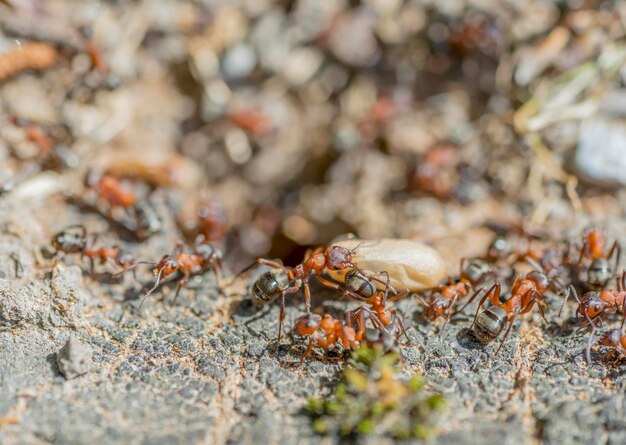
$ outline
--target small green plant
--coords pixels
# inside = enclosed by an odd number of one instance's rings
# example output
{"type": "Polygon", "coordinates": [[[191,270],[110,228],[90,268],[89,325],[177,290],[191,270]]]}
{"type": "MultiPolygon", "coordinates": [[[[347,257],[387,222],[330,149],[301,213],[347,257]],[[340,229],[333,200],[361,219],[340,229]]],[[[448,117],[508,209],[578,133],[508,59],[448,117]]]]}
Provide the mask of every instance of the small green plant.
{"type": "Polygon", "coordinates": [[[421,376],[414,376],[408,380],[399,378],[402,367],[397,353],[383,353],[382,348],[362,346],[353,352],[348,366],[344,371],[344,376],[329,399],[323,398],[313,398],[308,401],[307,409],[314,418],[313,426],[316,432],[323,434],[335,433],[344,436],[376,434],[387,435],[395,439],[426,438],[432,433],[432,422],[434,413],[446,406],[443,397],[438,394],[429,394],[424,391],[425,381],[421,376]]]}

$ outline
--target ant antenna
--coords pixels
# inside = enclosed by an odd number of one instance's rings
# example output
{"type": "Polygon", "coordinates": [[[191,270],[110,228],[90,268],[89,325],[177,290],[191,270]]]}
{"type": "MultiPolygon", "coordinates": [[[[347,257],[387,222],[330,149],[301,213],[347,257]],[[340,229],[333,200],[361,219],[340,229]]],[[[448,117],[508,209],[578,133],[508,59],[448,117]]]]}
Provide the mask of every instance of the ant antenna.
{"type": "Polygon", "coordinates": [[[144,261],[138,261],[131,266],[116,273],[111,276],[116,277],[117,277],[122,275],[127,272],[136,269],[138,265],[143,264],[148,264],[152,266],[155,266],[159,263],[144,261]]]}
{"type": "Polygon", "coordinates": [[[561,313],[567,301],[573,293],[574,297],[580,306],[580,301],[577,294],[576,290],[573,285],[570,284],[568,287],[568,291],[559,311],[558,316],[559,318],[561,315],[561,313]]]}
{"type": "Polygon", "coordinates": [[[139,308],[140,309],[142,308],[143,304],[149,295],[154,292],[158,286],[159,286],[162,275],[164,268],[161,268],[158,273],[155,285],[145,294],[140,303],[139,308]]]}

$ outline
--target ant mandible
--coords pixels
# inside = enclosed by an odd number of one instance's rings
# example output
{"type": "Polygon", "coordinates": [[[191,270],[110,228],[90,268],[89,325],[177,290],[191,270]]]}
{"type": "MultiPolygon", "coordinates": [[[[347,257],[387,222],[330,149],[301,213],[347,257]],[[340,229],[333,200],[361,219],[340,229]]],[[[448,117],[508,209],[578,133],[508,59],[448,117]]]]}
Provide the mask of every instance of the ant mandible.
{"type": "MultiPolygon", "coordinates": [[[[501,284],[496,282],[485,294],[478,305],[471,328],[480,342],[486,343],[495,339],[507,323],[509,325],[501,343],[494,355],[498,354],[511,330],[515,319],[518,315],[528,313],[536,303],[542,318],[546,321],[544,312],[545,300],[542,294],[550,288],[550,282],[547,276],[542,272],[533,270],[523,278],[516,276],[510,292],[510,297],[502,303],[500,302],[501,284]],[[480,308],[488,298],[493,305],[479,314],[480,308]]],[[[472,298],[466,304],[471,304],[472,298]]]]}

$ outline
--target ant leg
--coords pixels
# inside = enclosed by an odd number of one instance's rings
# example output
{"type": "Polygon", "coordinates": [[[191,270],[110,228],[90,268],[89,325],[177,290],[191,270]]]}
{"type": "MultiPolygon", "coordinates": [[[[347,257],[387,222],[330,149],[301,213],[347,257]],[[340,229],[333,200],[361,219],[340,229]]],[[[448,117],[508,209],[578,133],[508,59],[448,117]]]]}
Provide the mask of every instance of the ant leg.
{"type": "Polygon", "coordinates": [[[299,291],[299,286],[292,286],[282,291],[281,296],[281,300],[279,318],[279,326],[277,342],[277,347],[280,342],[282,335],[282,327],[285,315],[285,299],[287,295],[295,293],[299,291]]]}
{"type": "Polygon", "coordinates": [[[588,253],[588,247],[589,249],[588,243],[586,240],[583,244],[582,248],[581,246],[580,254],[578,262],[578,267],[580,267],[582,265],[583,255],[588,253]]]}
{"type": "Polygon", "coordinates": [[[457,301],[459,296],[458,291],[450,304],[448,313],[438,335],[439,339],[439,343],[442,343],[443,339],[443,334],[451,318],[453,312],[452,310],[457,301]]]}
{"type": "Polygon", "coordinates": [[[281,294],[281,300],[279,316],[279,325],[277,341],[277,348],[280,343],[282,334],[282,327],[284,319],[285,311],[285,295],[287,294],[283,291],[281,294]]]}
{"type": "Polygon", "coordinates": [[[626,297],[623,298],[622,309],[622,321],[619,329],[623,331],[623,329],[626,319],[626,297]]]}
{"type": "Polygon", "coordinates": [[[304,280],[303,284],[304,290],[305,303],[306,307],[306,311],[310,314],[311,310],[311,297],[310,288],[308,282],[308,280],[304,280]]]}
{"type": "Polygon", "coordinates": [[[484,289],[485,288],[481,287],[477,289],[468,300],[468,302],[461,308],[455,311],[455,315],[457,313],[462,313],[467,306],[472,303],[475,298],[478,294],[484,290],[484,289]]]}
{"type": "MultiPolygon", "coordinates": [[[[388,282],[369,274],[358,266],[357,264],[351,263],[350,263],[349,267],[355,270],[360,274],[373,280],[381,284],[388,286],[389,289],[392,293],[397,295],[398,291],[388,282]]],[[[381,274],[383,273],[382,271],[381,274]]]]}
{"type": "Polygon", "coordinates": [[[282,263],[275,261],[262,258],[260,258],[248,266],[246,267],[235,276],[235,278],[239,276],[253,268],[255,266],[260,264],[261,265],[266,265],[273,268],[284,268],[284,265],[282,263]]]}
{"type": "Polygon", "coordinates": [[[310,336],[309,341],[307,347],[300,360],[299,364],[295,365],[294,368],[298,368],[304,364],[306,359],[310,356],[313,349],[313,340],[310,336]]]}
{"type": "Polygon", "coordinates": [[[614,241],[613,245],[609,251],[608,256],[609,259],[613,257],[613,254],[615,254],[615,263],[614,270],[617,272],[621,257],[621,248],[620,244],[616,241],[614,241]]]}
{"type": "Polygon", "coordinates": [[[513,326],[513,323],[517,314],[516,312],[511,319],[509,323],[509,327],[508,327],[500,344],[494,355],[496,357],[502,348],[507,338],[510,333],[513,326]]]}
{"type": "Polygon", "coordinates": [[[359,295],[352,291],[347,289],[342,289],[338,284],[328,280],[321,276],[316,274],[315,276],[320,283],[325,286],[337,290],[342,291],[342,297],[346,297],[350,298],[354,300],[363,302],[369,300],[361,295],[359,295]]]}
{"type": "Polygon", "coordinates": [[[401,317],[400,319],[400,317],[396,315],[396,320],[401,330],[401,334],[399,335],[404,335],[409,343],[410,341],[411,343],[411,338],[409,337],[403,322],[401,317]]]}
{"type": "Polygon", "coordinates": [[[578,296],[577,292],[575,288],[571,283],[568,287],[568,291],[562,304],[561,305],[558,315],[558,317],[560,317],[563,309],[564,308],[566,303],[570,296],[571,295],[573,294],[575,298],[579,305],[580,305],[580,300],[578,296]]]}
{"type": "Polygon", "coordinates": [[[185,273],[178,283],[177,286],[174,298],[172,302],[172,305],[174,305],[179,295],[181,288],[184,287],[190,276],[190,274],[189,273],[185,273]]]}
{"type": "Polygon", "coordinates": [[[479,303],[471,326],[470,330],[474,327],[479,311],[483,304],[492,293],[496,297],[491,299],[492,303],[496,305],[498,304],[500,295],[501,287],[499,283],[496,283],[487,291],[479,303]],[[497,303],[493,303],[494,299],[497,303]]]}

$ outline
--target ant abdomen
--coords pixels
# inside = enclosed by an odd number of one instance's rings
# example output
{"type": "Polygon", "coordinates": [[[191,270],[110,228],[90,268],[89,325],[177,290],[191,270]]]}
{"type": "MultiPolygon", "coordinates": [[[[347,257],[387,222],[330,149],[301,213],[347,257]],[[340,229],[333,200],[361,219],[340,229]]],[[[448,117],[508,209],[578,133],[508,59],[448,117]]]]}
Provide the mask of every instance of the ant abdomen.
{"type": "Polygon", "coordinates": [[[508,315],[504,309],[498,306],[492,306],[479,314],[474,325],[473,330],[474,334],[479,341],[483,343],[487,343],[497,338],[507,321],[508,315]]]}
{"type": "Polygon", "coordinates": [[[377,289],[376,285],[372,279],[365,276],[361,273],[355,269],[351,269],[346,275],[345,280],[345,284],[348,289],[353,292],[360,296],[365,298],[369,298],[374,295],[377,289]]]}
{"type": "Polygon", "coordinates": [[[284,290],[289,287],[289,278],[284,269],[273,269],[262,274],[256,281],[253,286],[253,293],[255,301],[263,304],[271,302],[278,298],[284,290]]]}

